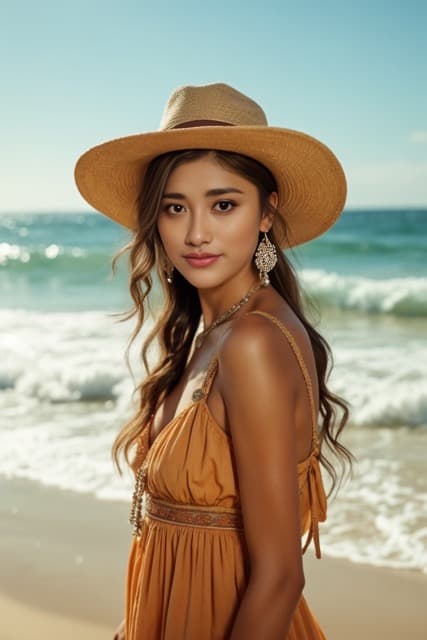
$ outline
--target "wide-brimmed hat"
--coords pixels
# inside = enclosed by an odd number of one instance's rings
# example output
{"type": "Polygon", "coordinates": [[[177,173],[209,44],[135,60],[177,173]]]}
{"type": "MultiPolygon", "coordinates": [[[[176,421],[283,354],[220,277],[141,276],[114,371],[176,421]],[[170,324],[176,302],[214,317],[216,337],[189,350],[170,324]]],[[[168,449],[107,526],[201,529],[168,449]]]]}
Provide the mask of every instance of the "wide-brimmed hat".
{"type": "Polygon", "coordinates": [[[263,109],[252,99],[224,82],[197,86],[187,85],[176,88],[169,97],[158,130],[146,132],[110,140],[87,150],[77,161],[74,174],[77,186],[84,199],[98,211],[131,230],[137,227],[137,200],[148,164],[158,155],[175,150],[203,148],[237,152],[253,158],[269,169],[277,182],[279,214],[284,217],[289,233],[289,245],[285,238],[276,236],[281,247],[298,245],[319,236],[334,224],[344,208],[347,190],[345,174],[339,160],[326,145],[306,133],[281,127],[269,126],[263,109]]]}

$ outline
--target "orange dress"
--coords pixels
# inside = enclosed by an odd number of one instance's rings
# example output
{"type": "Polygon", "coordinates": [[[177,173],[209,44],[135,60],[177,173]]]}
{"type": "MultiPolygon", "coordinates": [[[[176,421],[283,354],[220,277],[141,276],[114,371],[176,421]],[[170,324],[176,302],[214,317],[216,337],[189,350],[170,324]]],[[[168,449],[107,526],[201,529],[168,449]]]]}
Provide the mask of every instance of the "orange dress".
{"type": "MultiPolygon", "coordinates": [[[[210,365],[197,399],[172,419],[159,433],[150,447],[149,440],[151,419],[144,427],[132,465],[135,475],[143,462],[146,470],[142,527],[138,535],[134,535],[129,552],[126,580],[125,640],[226,640],[231,633],[233,622],[248,581],[249,567],[242,524],[237,475],[234,464],[232,439],[216,422],[206,402],[218,363],[216,355],[210,365]]],[[[312,451],[306,459],[298,464],[301,523],[301,535],[308,534],[302,549],[302,555],[313,538],[317,558],[321,557],[319,541],[318,522],[326,520],[326,496],[320,471],[317,425],[311,382],[298,346],[289,331],[276,317],[261,311],[251,311],[267,316],[280,327],[292,346],[303,373],[311,403],[313,419],[312,451]]],[[[285,640],[326,640],[325,636],[302,594],[285,640]]]]}

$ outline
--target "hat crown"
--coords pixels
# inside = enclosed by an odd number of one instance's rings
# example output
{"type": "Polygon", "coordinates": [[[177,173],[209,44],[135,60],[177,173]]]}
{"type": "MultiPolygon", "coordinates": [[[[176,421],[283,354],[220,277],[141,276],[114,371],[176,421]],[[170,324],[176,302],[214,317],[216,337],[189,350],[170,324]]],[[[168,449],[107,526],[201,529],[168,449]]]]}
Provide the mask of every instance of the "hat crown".
{"type": "Polygon", "coordinates": [[[267,118],[262,108],[252,99],[225,83],[214,83],[205,85],[186,85],[176,88],[169,97],[160,122],[159,131],[169,130],[189,124],[221,124],[239,126],[253,125],[268,126],[267,118]]]}

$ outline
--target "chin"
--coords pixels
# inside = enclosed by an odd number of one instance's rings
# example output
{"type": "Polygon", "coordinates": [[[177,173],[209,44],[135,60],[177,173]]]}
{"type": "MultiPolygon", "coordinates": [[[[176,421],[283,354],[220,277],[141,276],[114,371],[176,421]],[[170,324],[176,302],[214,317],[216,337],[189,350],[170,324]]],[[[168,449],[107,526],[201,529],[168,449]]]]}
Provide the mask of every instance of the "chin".
{"type": "Polygon", "coordinates": [[[182,274],[189,284],[200,290],[209,289],[214,289],[223,284],[229,279],[212,274],[201,274],[198,277],[193,275],[191,278],[186,276],[185,274],[182,274]]]}

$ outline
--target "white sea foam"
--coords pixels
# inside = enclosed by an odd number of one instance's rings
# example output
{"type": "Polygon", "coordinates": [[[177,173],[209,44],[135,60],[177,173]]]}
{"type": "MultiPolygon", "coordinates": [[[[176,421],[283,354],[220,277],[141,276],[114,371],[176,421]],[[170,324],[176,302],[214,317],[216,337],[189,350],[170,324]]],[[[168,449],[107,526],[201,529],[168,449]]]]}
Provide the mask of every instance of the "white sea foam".
{"type": "MultiPolygon", "coordinates": [[[[328,520],[320,525],[320,532],[322,551],[331,556],[348,558],[355,562],[369,563],[375,565],[420,570],[427,574],[427,484],[424,470],[427,439],[427,429],[412,430],[405,427],[399,429],[379,429],[374,432],[368,428],[346,433],[345,444],[359,458],[354,467],[354,476],[351,481],[346,481],[334,498],[328,501],[328,520]]],[[[322,468],[326,488],[330,486],[329,478],[322,468]]]]}
{"type": "Polygon", "coordinates": [[[353,310],[363,313],[393,314],[398,316],[423,317],[427,316],[427,277],[407,277],[378,279],[356,275],[342,275],[336,272],[319,269],[303,269],[301,273],[301,283],[310,295],[314,296],[323,307],[335,307],[342,310],[353,310]]]}
{"type": "MultiPolygon", "coordinates": [[[[126,405],[133,382],[124,360],[124,353],[131,327],[118,324],[104,312],[59,313],[0,310],[0,390],[8,390],[11,400],[18,408],[29,399],[41,403],[55,403],[104,402],[110,400],[120,407],[126,405]]],[[[352,324],[347,321],[340,326],[319,328],[333,349],[334,365],[329,383],[333,391],[345,397],[351,404],[351,421],[358,425],[394,426],[427,424],[427,341],[424,334],[414,333],[403,325],[393,325],[386,327],[352,324]]],[[[142,335],[137,338],[131,352],[131,367],[138,382],[145,374],[139,357],[142,335]]],[[[0,408],[7,396],[1,395],[0,408]]]]}
{"type": "MultiPolygon", "coordinates": [[[[123,479],[116,473],[111,458],[111,446],[115,436],[134,409],[131,397],[134,386],[144,375],[139,356],[143,335],[138,337],[130,355],[134,381],[124,361],[124,352],[133,327],[130,323],[118,323],[106,313],[97,311],[72,313],[0,310],[0,474],[12,477],[25,477],[45,484],[94,494],[100,499],[118,499],[129,502],[133,488],[131,472],[124,466],[123,479]]],[[[416,320],[351,318],[344,314],[317,328],[331,344],[335,363],[328,384],[330,389],[350,402],[350,421],[346,431],[360,450],[361,462],[358,476],[330,507],[328,523],[322,524],[322,550],[332,555],[341,555],[360,561],[424,569],[427,565],[425,558],[426,524],[420,514],[425,513],[425,483],[421,468],[426,440],[421,439],[422,429],[414,429],[427,423],[427,342],[423,331],[414,331],[416,320]],[[412,427],[402,431],[401,425],[412,427]]]]}

